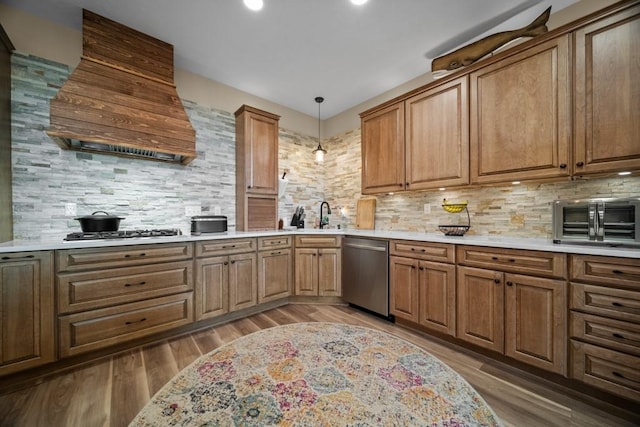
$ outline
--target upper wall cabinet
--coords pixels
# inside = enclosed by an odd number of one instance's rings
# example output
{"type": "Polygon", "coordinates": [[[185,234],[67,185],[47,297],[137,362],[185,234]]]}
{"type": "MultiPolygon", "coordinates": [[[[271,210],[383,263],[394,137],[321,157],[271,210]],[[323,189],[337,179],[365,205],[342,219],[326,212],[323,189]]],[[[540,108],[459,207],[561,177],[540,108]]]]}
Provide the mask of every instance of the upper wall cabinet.
{"type": "Polygon", "coordinates": [[[479,184],[529,179],[542,179],[569,176],[570,133],[571,125],[569,72],[570,74],[569,37],[565,35],[516,54],[471,73],[470,119],[471,159],[470,165],[472,182],[479,184]]]}
{"type": "Polygon", "coordinates": [[[400,102],[362,117],[362,194],[372,194],[404,190],[405,176],[404,124],[404,104],[400,102]]]}
{"type": "Polygon", "coordinates": [[[362,114],[362,190],[363,194],[370,194],[406,190],[422,190],[454,185],[463,185],[469,183],[468,84],[467,75],[447,83],[419,93],[404,101],[400,101],[380,110],[362,114]]]}
{"type": "Polygon", "coordinates": [[[406,188],[410,190],[430,189],[455,185],[469,184],[469,134],[468,85],[467,76],[463,76],[408,99],[405,103],[406,125],[406,188]]]}
{"type": "Polygon", "coordinates": [[[447,76],[362,113],[362,193],[369,194],[406,190],[423,190],[458,186],[509,183],[513,181],[544,181],[565,180],[572,176],[609,174],[621,171],[640,171],[640,3],[636,1],[621,2],[541,36],[505,50],[447,76]]]}
{"type": "Polygon", "coordinates": [[[595,22],[580,29],[575,32],[575,112],[575,175],[640,169],[640,4],[617,13],[595,22]]]}

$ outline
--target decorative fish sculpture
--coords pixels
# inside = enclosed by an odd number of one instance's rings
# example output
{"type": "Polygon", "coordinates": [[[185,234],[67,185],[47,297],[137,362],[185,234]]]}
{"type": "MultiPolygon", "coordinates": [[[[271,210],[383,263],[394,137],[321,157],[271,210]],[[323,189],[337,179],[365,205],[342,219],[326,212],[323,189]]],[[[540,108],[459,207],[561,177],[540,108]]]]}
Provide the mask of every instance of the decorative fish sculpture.
{"type": "Polygon", "coordinates": [[[530,24],[523,28],[517,30],[501,32],[491,35],[456,50],[448,54],[435,58],[432,62],[432,71],[449,70],[454,70],[461,67],[469,65],[502,46],[520,37],[533,37],[544,34],[548,31],[546,24],[550,15],[551,7],[550,7],[530,24]]]}

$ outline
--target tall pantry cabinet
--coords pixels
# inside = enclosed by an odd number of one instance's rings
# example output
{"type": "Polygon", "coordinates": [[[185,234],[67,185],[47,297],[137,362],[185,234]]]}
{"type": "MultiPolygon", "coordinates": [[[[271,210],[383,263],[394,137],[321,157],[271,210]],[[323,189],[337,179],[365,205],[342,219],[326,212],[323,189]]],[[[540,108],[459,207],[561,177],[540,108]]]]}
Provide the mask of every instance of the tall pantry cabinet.
{"type": "Polygon", "coordinates": [[[278,152],[279,116],[244,104],[235,112],[236,120],[236,230],[241,231],[277,229],[278,217],[278,152]]]}

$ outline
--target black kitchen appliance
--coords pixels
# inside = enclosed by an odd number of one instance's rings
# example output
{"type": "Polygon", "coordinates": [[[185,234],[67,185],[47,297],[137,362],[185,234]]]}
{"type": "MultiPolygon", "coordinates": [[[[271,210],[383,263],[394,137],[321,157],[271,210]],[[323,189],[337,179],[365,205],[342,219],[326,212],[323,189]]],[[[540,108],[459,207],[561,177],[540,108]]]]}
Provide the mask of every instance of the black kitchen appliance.
{"type": "Polygon", "coordinates": [[[63,239],[67,241],[90,240],[113,239],[133,238],[154,237],[161,237],[181,235],[182,234],[180,229],[154,229],[150,230],[132,230],[110,231],[84,232],[75,232],[69,234],[63,239]]]}
{"type": "Polygon", "coordinates": [[[227,231],[227,217],[218,215],[210,216],[206,216],[195,216],[191,217],[191,235],[198,235],[204,233],[221,233],[227,231]]]}
{"type": "Polygon", "coordinates": [[[556,200],[553,204],[553,243],[590,244],[597,244],[602,245],[640,247],[640,198],[617,199],[611,198],[602,199],[556,200]]]}

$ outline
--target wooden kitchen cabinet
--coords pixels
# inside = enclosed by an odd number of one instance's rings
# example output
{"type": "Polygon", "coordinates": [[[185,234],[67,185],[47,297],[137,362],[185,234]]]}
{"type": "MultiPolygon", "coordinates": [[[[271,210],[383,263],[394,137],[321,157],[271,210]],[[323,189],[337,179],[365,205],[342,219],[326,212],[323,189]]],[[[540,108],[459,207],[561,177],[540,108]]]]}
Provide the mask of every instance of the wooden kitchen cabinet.
{"type": "Polygon", "coordinates": [[[236,227],[237,231],[276,229],[278,219],[277,206],[278,184],[278,152],[279,116],[244,104],[235,112],[236,120],[236,227]]]}
{"type": "Polygon", "coordinates": [[[457,338],[502,354],[504,350],[504,291],[502,283],[502,273],[494,271],[469,267],[457,266],[457,306],[456,310],[457,338]]]}
{"type": "Polygon", "coordinates": [[[258,304],[288,297],[292,294],[293,286],[293,267],[292,236],[281,236],[263,237],[258,239],[258,247],[260,250],[258,253],[258,304]]]}
{"type": "MultiPolygon", "coordinates": [[[[566,334],[567,320],[567,310],[566,281],[552,278],[510,273],[503,271],[459,265],[457,271],[457,337],[468,342],[500,353],[533,366],[563,375],[567,374],[567,338],[566,334]]],[[[536,253],[529,251],[530,257],[522,257],[522,253],[516,251],[510,256],[507,250],[492,248],[473,248],[478,252],[486,252],[490,259],[503,259],[511,265],[504,269],[519,270],[518,263],[526,261],[528,274],[536,259],[544,261],[537,266],[544,274],[548,274],[549,269],[544,260],[554,259],[554,254],[541,253],[536,258],[536,253]]],[[[458,247],[458,253],[468,252],[471,247],[458,247]]],[[[459,257],[458,262],[472,264],[478,261],[466,261],[464,257],[459,257]]],[[[566,255],[560,254],[564,259],[566,265],[566,255]]],[[[503,268],[496,261],[497,268],[503,268]]]]}
{"type": "Polygon", "coordinates": [[[448,335],[455,335],[456,291],[454,256],[454,246],[449,244],[416,242],[412,241],[394,240],[390,244],[390,312],[396,316],[419,324],[429,329],[448,335]]]}
{"type": "Polygon", "coordinates": [[[334,235],[323,236],[319,235],[306,235],[302,236],[296,236],[295,243],[294,281],[295,289],[295,295],[313,296],[338,297],[342,295],[341,279],[342,275],[341,248],[341,237],[334,235]]]}
{"type": "Polygon", "coordinates": [[[406,190],[420,190],[463,185],[469,184],[469,120],[468,97],[468,76],[463,76],[414,96],[405,101],[406,124],[405,129],[406,157],[406,190]]]}
{"type": "Polygon", "coordinates": [[[479,69],[470,74],[470,158],[471,182],[479,184],[565,177],[570,175],[569,160],[571,137],[571,96],[570,73],[571,69],[569,35],[563,35],[530,48],[479,69]]]}
{"type": "Polygon", "coordinates": [[[61,357],[73,356],[119,344],[193,323],[194,273],[193,255],[195,246],[189,242],[58,250],[55,251],[56,261],[57,321],[59,333],[58,348],[61,357]]]}
{"type": "Polygon", "coordinates": [[[405,319],[417,323],[419,322],[419,307],[418,260],[394,256],[390,256],[389,261],[390,297],[390,313],[398,318],[405,319]]]}
{"type": "Polygon", "coordinates": [[[469,183],[469,122],[468,99],[468,77],[464,76],[415,95],[405,100],[396,102],[381,109],[362,113],[362,194],[373,194],[405,190],[420,190],[437,188],[445,186],[465,185],[469,183]]]}
{"type": "Polygon", "coordinates": [[[640,400],[640,289],[640,259],[585,255],[571,255],[570,310],[571,319],[570,326],[572,368],[571,373],[572,378],[626,398],[640,400]]]}
{"type": "Polygon", "coordinates": [[[577,30],[574,34],[575,51],[574,128],[574,171],[576,175],[636,170],[640,169],[640,143],[638,139],[640,132],[640,5],[635,4],[577,30]]]}
{"type": "Polygon", "coordinates": [[[0,376],[16,372],[51,362],[55,359],[53,254],[53,252],[20,252],[0,255],[0,376]]]}
{"type": "Polygon", "coordinates": [[[567,343],[566,324],[567,326],[566,311],[567,300],[566,293],[566,281],[512,274],[507,273],[504,277],[505,291],[505,355],[533,366],[566,376],[567,343]]]}
{"type": "Polygon", "coordinates": [[[256,253],[257,241],[254,237],[243,239],[223,239],[197,242],[195,246],[196,259],[195,264],[195,315],[196,321],[215,317],[241,309],[251,307],[257,304],[257,257],[256,253]]]}
{"type": "Polygon", "coordinates": [[[398,191],[405,189],[405,154],[404,131],[404,102],[398,102],[378,111],[361,115],[361,132],[362,180],[361,188],[362,194],[374,194],[398,191]]]}

